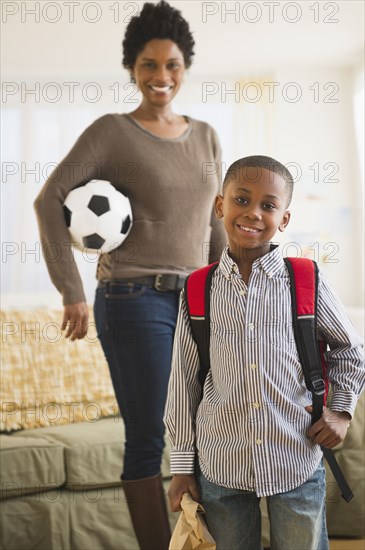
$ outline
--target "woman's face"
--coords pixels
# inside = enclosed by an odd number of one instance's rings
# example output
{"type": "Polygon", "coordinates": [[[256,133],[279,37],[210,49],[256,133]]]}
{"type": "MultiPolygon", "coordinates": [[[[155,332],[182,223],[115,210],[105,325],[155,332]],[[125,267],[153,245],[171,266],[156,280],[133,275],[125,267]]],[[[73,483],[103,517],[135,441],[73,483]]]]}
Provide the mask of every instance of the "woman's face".
{"type": "Polygon", "coordinates": [[[144,100],[152,106],[161,107],[170,103],[177,93],[181,85],[185,69],[184,57],[176,43],[168,39],[153,39],[145,44],[144,48],[138,55],[134,66],[131,72],[143,96],[144,100]]]}

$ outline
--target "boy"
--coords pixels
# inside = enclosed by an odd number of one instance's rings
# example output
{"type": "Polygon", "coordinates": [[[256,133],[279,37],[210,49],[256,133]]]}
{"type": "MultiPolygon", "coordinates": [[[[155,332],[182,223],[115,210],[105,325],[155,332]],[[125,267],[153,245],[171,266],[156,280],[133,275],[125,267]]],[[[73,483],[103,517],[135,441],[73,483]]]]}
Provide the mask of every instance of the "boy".
{"type": "Polygon", "coordinates": [[[223,194],[216,198],[216,215],[223,219],[228,241],[212,279],[210,298],[211,333],[210,338],[210,369],[205,380],[202,399],[198,379],[199,363],[196,344],[193,340],[184,298],[181,302],[175,337],[172,369],[165,412],[165,423],[172,443],[171,470],[174,475],[169,491],[171,510],[179,511],[182,494],[187,491],[204,506],[209,529],[217,544],[217,550],[257,550],[261,548],[260,497],[266,496],[270,520],[272,549],[328,550],[328,541],[325,517],[325,475],[320,444],[331,449],[344,439],[359,395],[364,386],[364,368],[361,342],[338,299],[320,272],[318,299],[318,330],[330,344],[331,351],[327,353],[330,380],[333,387],[331,410],[325,409],[322,418],[311,427],[311,393],[307,390],[293,335],[289,279],[279,247],[270,243],[277,230],[284,231],[290,220],[289,206],[293,188],[293,177],[282,164],[269,157],[255,156],[238,160],[229,168],[223,186],[223,194]]]}

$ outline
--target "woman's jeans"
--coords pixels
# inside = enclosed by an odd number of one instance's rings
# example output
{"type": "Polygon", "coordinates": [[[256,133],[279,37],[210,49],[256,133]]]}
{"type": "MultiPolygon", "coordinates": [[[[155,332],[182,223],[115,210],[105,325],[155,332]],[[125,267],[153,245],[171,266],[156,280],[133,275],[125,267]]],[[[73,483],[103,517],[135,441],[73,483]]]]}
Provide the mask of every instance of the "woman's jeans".
{"type": "MultiPolygon", "coordinates": [[[[329,546],[327,533],[325,511],[325,470],[322,463],[314,473],[304,484],[288,492],[266,497],[270,524],[271,550],[328,550],[329,546]]],[[[198,467],[197,474],[201,495],[201,501],[206,513],[206,519],[209,530],[217,545],[217,550],[261,550],[261,517],[259,505],[260,499],[255,493],[236,489],[229,489],[212,483],[205,478],[198,467]]]]}
{"type": "Polygon", "coordinates": [[[98,336],[108,363],[115,392],[121,415],[124,421],[126,438],[123,476],[123,480],[136,480],[158,475],[160,471],[162,455],[164,447],[164,430],[163,415],[171,366],[172,348],[178,308],[179,292],[174,291],[160,292],[143,284],[110,282],[104,287],[97,289],[94,307],[94,312],[98,336]]]}

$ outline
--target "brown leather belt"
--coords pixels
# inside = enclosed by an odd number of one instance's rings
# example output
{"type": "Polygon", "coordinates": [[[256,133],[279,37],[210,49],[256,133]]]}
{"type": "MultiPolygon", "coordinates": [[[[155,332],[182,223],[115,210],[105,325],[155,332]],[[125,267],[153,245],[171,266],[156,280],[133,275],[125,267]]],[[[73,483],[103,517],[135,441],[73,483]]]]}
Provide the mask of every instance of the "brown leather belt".
{"type": "Polygon", "coordinates": [[[180,291],[184,286],[187,275],[161,274],[156,274],[158,275],[123,279],[119,279],[105,280],[99,281],[98,286],[100,288],[105,288],[108,283],[121,284],[134,284],[132,283],[142,284],[161,292],[168,291],[180,291]]]}

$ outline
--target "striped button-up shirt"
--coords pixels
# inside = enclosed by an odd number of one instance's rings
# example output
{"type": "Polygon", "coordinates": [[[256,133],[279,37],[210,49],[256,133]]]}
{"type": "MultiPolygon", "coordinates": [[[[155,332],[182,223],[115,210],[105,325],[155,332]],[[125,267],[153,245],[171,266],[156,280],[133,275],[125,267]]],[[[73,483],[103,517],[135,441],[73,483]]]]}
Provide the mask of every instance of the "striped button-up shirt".
{"type": "MultiPolygon", "coordinates": [[[[219,265],[212,278],[211,295],[210,369],[205,380],[202,400],[198,381],[199,363],[197,348],[191,332],[185,303],[182,296],[175,336],[171,374],[165,413],[165,422],[172,446],[171,469],[172,474],[193,474],[197,454],[202,472],[210,482],[227,487],[255,491],[259,497],[288,491],[304,483],[311,475],[322,458],[320,446],[313,444],[306,434],[312,420],[305,407],[311,404],[311,393],[307,390],[293,335],[289,278],[279,247],[254,262],[248,286],[244,282],[234,261],[230,258],[227,247],[223,252],[219,265]]],[[[319,273],[318,331],[328,342],[331,350],[327,352],[329,378],[333,389],[331,409],[348,412],[353,415],[357,399],[364,386],[364,368],[362,343],[338,298],[331,289],[324,275],[319,273]]]]}

